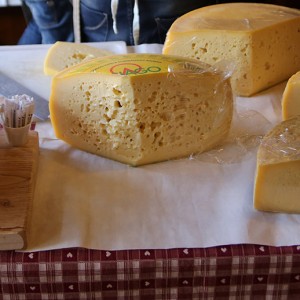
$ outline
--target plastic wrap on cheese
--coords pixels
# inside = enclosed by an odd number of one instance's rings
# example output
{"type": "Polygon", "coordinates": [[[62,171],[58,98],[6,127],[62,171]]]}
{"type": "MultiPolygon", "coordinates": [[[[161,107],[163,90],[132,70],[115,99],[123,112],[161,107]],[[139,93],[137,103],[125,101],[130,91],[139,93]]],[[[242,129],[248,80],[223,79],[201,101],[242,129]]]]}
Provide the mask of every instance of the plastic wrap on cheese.
{"type": "Polygon", "coordinates": [[[225,141],[220,145],[211,150],[204,153],[191,155],[190,158],[191,159],[203,162],[218,164],[222,165],[235,164],[248,159],[252,159],[256,155],[258,146],[260,145],[263,138],[270,130],[273,126],[271,122],[263,116],[260,112],[253,110],[247,110],[243,112],[238,112],[235,108],[234,110],[233,118],[230,131],[225,141]]]}
{"type": "Polygon", "coordinates": [[[226,137],[230,128],[233,111],[233,99],[230,82],[231,71],[225,68],[224,70],[190,59],[173,56],[149,54],[127,54],[97,58],[70,68],[53,77],[50,99],[50,116],[57,137],[76,147],[89,152],[135,166],[183,157],[208,150],[222,142],[226,137]]]}
{"type": "Polygon", "coordinates": [[[300,159],[300,115],[290,119],[282,122],[273,128],[264,138],[261,143],[259,152],[258,153],[258,162],[261,164],[269,164],[275,162],[275,163],[289,161],[296,159],[300,159]]]}
{"type": "Polygon", "coordinates": [[[277,125],[264,137],[258,151],[257,160],[257,166],[254,191],[254,207],[259,210],[277,212],[300,213],[300,116],[296,116],[277,125]]]}
{"type": "Polygon", "coordinates": [[[209,64],[213,64],[224,59],[234,61],[238,67],[232,77],[232,88],[236,95],[243,96],[250,96],[282,81],[286,80],[300,69],[300,10],[275,5],[254,3],[226,3],[203,7],[183,15],[174,22],[168,32],[163,50],[164,54],[178,55],[193,58],[209,64]]]}

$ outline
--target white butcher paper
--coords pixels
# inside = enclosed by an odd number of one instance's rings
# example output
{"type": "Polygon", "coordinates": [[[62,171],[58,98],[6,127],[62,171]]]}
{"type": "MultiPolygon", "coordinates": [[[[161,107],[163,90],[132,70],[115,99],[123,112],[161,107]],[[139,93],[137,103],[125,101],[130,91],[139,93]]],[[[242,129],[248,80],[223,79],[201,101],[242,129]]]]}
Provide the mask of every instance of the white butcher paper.
{"type": "MultiPolygon", "coordinates": [[[[286,82],[285,82],[249,98],[236,98],[236,108],[237,126],[244,127],[243,131],[238,127],[232,143],[200,155],[138,167],[133,167],[88,153],[74,148],[54,136],[50,121],[37,123],[36,129],[39,133],[40,143],[40,150],[38,174],[29,228],[29,237],[26,251],[45,250],[72,247],[83,247],[102,250],[157,249],[195,247],[199,248],[229,244],[249,243],[276,246],[300,244],[300,215],[271,213],[256,211],[253,207],[253,190],[256,162],[256,153],[259,140],[266,131],[281,120],[281,98],[286,82]]],[[[20,46],[0,47],[0,71],[10,74],[22,84],[48,99],[50,91],[51,79],[43,74],[43,62],[48,46],[20,46]]],[[[115,47],[116,53],[137,52],[159,53],[162,45],[144,45],[126,48],[122,42],[105,45],[111,49],[115,47]]]]}

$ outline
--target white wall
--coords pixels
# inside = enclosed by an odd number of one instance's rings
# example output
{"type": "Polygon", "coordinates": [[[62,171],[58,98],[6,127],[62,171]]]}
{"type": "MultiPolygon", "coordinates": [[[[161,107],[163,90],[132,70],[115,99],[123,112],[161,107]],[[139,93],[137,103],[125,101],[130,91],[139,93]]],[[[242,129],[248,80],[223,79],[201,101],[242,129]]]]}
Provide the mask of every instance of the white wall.
{"type": "Polygon", "coordinates": [[[0,0],[0,7],[11,6],[17,6],[21,5],[21,0],[0,0]]]}

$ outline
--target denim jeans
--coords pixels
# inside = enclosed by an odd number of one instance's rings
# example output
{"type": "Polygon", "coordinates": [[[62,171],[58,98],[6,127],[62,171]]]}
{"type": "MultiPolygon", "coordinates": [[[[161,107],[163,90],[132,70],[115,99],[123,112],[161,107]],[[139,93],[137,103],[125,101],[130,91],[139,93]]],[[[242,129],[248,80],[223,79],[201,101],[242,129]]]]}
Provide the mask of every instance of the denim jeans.
{"type": "MultiPolygon", "coordinates": [[[[116,17],[118,33],[113,32],[113,25],[111,7],[111,0],[80,0],[81,34],[81,41],[86,42],[119,41],[124,41],[129,45],[134,45],[133,32],[133,12],[134,0],[119,0],[118,8],[116,17]]],[[[24,0],[25,4],[29,7],[32,15],[32,19],[19,42],[19,44],[37,43],[53,43],[58,40],[63,41],[74,41],[72,7],[70,0],[24,0]]],[[[138,43],[164,43],[165,37],[169,28],[176,18],[190,11],[206,5],[214,4],[216,1],[204,0],[138,0],[139,9],[140,37],[138,43]]]]}
{"type": "MultiPolygon", "coordinates": [[[[120,0],[117,13],[117,24],[118,34],[113,33],[113,26],[112,15],[110,7],[111,0],[104,0],[100,1],[94,0],[81,0],[80,10],[81,12],[81,26],[82,42],[89,42],[119,40],[125,41],[129,45],[134,45],[133,34],[133,12],[134,0],[120,0]]],[[[190,11],[200,7],[215,3],[215,1],[205,0],[138,0],[140,23],[140,35],[139,44],[148,43],[164,43],[167,31],[176,18],[190,11]]]]}
{"type": "Polygon", "coordinates": [[[50,44],[59,41],[74,41],[73,26],[73,9],[70,0],[26,0],[23,1],[30,10],[32,17],[28,25],[18,43],[19,44],[37,44],[41,43],[46,44],[50,44]]]}

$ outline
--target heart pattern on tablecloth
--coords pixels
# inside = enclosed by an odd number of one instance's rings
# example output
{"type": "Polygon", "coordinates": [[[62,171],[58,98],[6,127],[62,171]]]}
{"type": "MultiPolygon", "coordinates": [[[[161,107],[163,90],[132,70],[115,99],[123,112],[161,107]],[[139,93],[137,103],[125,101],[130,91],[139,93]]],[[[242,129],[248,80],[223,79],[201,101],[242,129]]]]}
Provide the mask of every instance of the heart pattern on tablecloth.
{"type": "Polygon", "coordinates": [[[188,255],[189,254],[189,250],[188,249],[184,249],[183,252],[184,254],[188,255]]]}
{"type": "Polygon", "coordinates": [[[264,280],[264,277],[257,277],[257,279],[260,283],[261,282],[264,280]]]}

